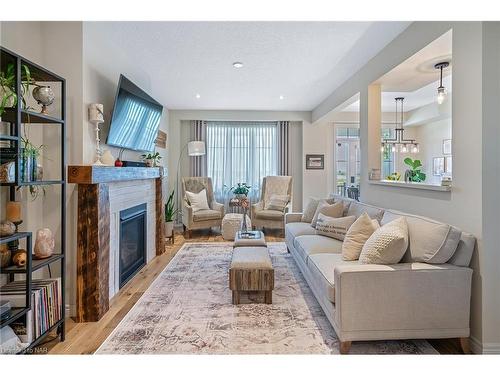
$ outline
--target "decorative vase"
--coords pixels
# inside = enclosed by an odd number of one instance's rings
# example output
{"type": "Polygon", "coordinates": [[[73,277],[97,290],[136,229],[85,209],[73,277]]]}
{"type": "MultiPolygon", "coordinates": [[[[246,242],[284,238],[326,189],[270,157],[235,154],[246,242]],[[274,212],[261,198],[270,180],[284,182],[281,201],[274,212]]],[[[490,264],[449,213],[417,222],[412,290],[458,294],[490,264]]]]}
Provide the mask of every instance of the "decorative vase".
{"type": "Polygon", "coordinates": [[[1,244],[0,247],[0,267],[6,267],[10,265],[11,259],[11,252],[6,244],[1,244]]]}
{"type": "Polygon", "coordinates": [[[114,164],[116,168],[117,167],[121,167],[123,166],[123,162],[119,159],[117,159],[114,164]]]}
{"type": "Polygon", "coordinates": [[[174,221],[169,221],[165,222],[165,236],[167,237],[171,237],[173,232],[174,226],[174,221]]]}
{"type": "Polygon", "coordinates": [[[4,237],[9,236],[14,234],[16,230],[16,226],[11,222],[7,220],[2,220],[0,223],[0,237],[4,237]]]}
{"type": "Polygon", "coordinates": [[[34,249],[34,259],[42,259],[50,257],[53,254],[55,246],[55,240],[53,234],[49,228],[38,229],[34,249]]]}
{"type": "Polygon", "coordinates": [[[42,105],[42,109],[40,113],[43,114],[48,114],[47,107],[53,103],[55,98],[55,96],[53,90],[49,87],[51,86],[38,86],[33,89],[33,90],[32,94],[34,99],[37,100],[38,104],[42,105]]]}
{"type": "Polygon", "coordinates": [[[20,267],[24,267],[26,264],[27,259],[27,255],[26,250],[22,249],[19,249],[14,252],[13,251],[12,259],[12,263],[17,266],[20,267]]]}

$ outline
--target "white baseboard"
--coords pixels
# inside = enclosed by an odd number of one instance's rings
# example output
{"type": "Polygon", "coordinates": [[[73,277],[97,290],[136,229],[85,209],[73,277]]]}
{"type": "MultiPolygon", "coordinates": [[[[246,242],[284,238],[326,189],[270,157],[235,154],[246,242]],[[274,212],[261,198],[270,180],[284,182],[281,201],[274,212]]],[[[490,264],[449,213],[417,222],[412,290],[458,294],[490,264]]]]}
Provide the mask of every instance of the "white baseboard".
{"type": "Polygon", "coordinates": [[[483,343],[479,341],[476,337],[471,336],[470,339],[470,343],[472,352],[476,354],[500,354],[500,343],[483,343]]]}

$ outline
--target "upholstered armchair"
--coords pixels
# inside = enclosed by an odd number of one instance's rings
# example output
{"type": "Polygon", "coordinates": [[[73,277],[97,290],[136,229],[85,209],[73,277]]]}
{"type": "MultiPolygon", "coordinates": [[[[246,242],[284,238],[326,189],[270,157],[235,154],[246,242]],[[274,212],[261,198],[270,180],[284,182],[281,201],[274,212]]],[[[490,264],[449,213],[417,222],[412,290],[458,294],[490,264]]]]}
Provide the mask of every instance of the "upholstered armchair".
{"type": "Polygon", "coordinates": [[[260,201],[252,205],[251,210],[251,218],[253,227],[262,227],[274,229],[280,229],[284,230],[284,217],[291,207],[292,189],[292,176],[268,176],[263,178],[260,201]],[[288,204],[281,210],[273,209],[276,208],[269,204],[273,195],[280,196],[288,196],[289,198],[288,204]]]}
{"type": "Polygon", "coordinates": [[[215,201],[215,197],[213,191],[212,179],[208,177],[186,177],[182,179],[182,221],[187,237],[191,236],[191,230],[216,227],[220,227],[224,216],[224,205],[215,201]],[[186,196],[186,191],[196,193],[198,193],[206,188],[208,204],[210,209],[206,210],[202,210],[194,212],[186,196]]]}

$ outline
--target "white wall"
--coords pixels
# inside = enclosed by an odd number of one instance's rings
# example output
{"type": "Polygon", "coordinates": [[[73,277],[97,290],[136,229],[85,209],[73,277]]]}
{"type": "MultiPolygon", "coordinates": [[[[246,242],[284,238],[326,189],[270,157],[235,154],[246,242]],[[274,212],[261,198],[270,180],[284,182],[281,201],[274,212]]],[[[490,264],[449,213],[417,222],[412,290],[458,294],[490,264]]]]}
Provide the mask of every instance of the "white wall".
{"type": "MultiPolygon", "coordinates": [[[[293,211],[301,211],[302,205],[302,183],[303,179],[302,170],[303,166],[302,149],[302,127],[305,124],[310,124],[310,112],[253,111],[193,110],[169,110],[169,124],[168,145],[170,156],[168,163],[169,174],[173,177],[169,181],[169,191],[175,188],[176,183],[177,165],[181,149],[186,144],[189,139],[189,120],[196,120],[256,121],[290,121],[292,128],[291,137],[294,144],[292,149],[293,191],[294,196],[293,205],[293,211]]],[[[184,154],[181,164],[181,176],[188,171],[188,159],[184,154]]]]}
{"type": "MultiPolygon", "coordinates": [[[[453,129],[453,191],[448,193],[413,190],[372,185],[368,183],[368,159],[365,153],[362,158],[362,199],[369,203],[432,217],[455,225],[475,235],[478,239],[478,249],[471,264],[474,269],[471,320],[471,332],[475,350],[482,350],[481,346],[496,345],[500,343],[499,325],[493,324],[500,314],[500,306],[497,293],[493,291],[492,277],[484,266],[489,260],[498,259],[498,251],[496,247],[483,244],[483,210],[481,202],[487,197],[482,195],[483,183],[483,143],[485,139],[482,134],[483,114],[483,52],[483,24],[479,22],[415,22],[384,49],[313,111],[313,120],[318,120],[334,108],[356,93],[361,92],[360,120],[361,124],[361,150],[368,149],[368,128],[367,87],[378,78],[418,51],[423,47],[452,28],[453,32],[453,101],[452,105],[453,129]]],[[[495,41],[493,35],[499,36],[492,25],[490,45],[495,41]]],[[[498,96],[495,110],[492,102],[490,108],[497,118],[498,96]]],[[[496,185],[492,185],[498,192],[498,180],[496,185]]],[[[493,131],[493,125],[487,129],[493,131]]],[[[498,90],[496,86],[491,91],[498,90]]],[[[375,138],[370,141],[378,142],[375,138]]]]}

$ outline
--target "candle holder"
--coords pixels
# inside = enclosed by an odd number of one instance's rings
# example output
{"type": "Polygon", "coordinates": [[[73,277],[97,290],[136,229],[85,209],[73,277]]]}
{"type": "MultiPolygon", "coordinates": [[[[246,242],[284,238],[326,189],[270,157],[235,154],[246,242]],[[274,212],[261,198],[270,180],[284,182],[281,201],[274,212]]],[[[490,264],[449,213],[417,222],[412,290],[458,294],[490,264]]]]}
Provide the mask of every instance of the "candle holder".
{"type": "MultiPolygon", "coordinates": [[[[15,240],[8,243],[8,247],[12,254],[19,249],[19,240],[15,240]]],[[[11,222],[16,226],[15,233],[18,233],[18,228],[20,224],[24,221],[20,220],[19,221],[11,222]]]]}

